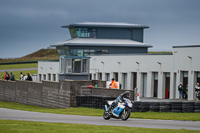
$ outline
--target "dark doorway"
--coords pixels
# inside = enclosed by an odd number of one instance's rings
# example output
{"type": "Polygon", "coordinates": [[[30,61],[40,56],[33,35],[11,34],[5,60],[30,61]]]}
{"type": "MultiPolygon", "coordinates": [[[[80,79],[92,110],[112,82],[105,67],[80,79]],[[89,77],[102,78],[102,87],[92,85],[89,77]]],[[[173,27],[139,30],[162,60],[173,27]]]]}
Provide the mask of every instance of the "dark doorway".
{"type": "Polygon", "coordinates": [[[157,97],[158,95],[157,96],[158,92],[158,72],[153,72],[153,97],[157,97]]]}
{"type": "Polygon", "coordinates": [[[170,73],[165,73],[165,98],[168,99],[169,99],[170,91],[170,73]]]}
{"type": "Polygon", "coordinates": [[[114,76],[115,81],[119,82],[118,81],[118,72],[117,74],[115,71],[114,76]]]}
{"type": "Polygon", "coordinates": [[[134,90],[137,86],[137,74],[138,73],[134,72],[132,74],[132,89],[134,90]]]}
{"type": "Polygon", "coordinates": [[[188,91],[188,72],[186,71],[184,71],[182,72],[183,76],[183,81],[182,79],[183,83],[183,99],[187,99],[188,95],[187,97],[188,91]]]}

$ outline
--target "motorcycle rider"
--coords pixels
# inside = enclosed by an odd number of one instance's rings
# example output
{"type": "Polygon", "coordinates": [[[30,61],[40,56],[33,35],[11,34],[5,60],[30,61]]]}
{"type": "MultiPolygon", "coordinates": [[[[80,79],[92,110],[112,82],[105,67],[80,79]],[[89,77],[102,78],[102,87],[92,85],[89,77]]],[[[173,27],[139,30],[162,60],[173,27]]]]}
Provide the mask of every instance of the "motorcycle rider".
{"type": "Polygon", "coordinates": [[[123,100],[123,98],[125,98],[129,99],[130,95],[130,91],[125,91],[125,92],[118,96],[111,105],[108,109],[108,113],[111,109],[111,108],[118,104],[118,102],[122,102],[123,100]]]}

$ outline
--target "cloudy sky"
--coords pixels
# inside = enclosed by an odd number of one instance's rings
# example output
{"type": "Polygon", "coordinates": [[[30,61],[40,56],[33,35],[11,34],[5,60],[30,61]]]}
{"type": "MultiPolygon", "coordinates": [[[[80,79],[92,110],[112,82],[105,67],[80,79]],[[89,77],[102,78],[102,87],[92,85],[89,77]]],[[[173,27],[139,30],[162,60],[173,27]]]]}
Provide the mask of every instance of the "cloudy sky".
{"type": "Polygon", "coordinates": [[[70,38],[68,30],[59,26],[61,26],[73,23],[82,22],[123,22],[139,24],[143,24],[149,26],[149,29],[145,29],[144,36],[144,42],[155,47],[152,47],[155,49],[164,49],[171,50],[172,46],[185,45],[200,45],[200,0],[0,0],[0,58],[21,57],[36,51],[42,48],[47,48],[48,46],[57,42],[66,40],[70,38]]]}

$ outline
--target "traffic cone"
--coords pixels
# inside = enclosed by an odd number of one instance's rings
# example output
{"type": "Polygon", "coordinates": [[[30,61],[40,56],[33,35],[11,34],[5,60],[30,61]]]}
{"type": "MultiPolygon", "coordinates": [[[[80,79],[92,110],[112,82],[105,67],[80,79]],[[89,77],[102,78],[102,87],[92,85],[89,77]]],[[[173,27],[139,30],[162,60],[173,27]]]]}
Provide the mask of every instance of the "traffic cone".
{"type": "Polygon", "coordinates": [[[139,92],[137,94],[137,101],[140,101],[139,92]]]}

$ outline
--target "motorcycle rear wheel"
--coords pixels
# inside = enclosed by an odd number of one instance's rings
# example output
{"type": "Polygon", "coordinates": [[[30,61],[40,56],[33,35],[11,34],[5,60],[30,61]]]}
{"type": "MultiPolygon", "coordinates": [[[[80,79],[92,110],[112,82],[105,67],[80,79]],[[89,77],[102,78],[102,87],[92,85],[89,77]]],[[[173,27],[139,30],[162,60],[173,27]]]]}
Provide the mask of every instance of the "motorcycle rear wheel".
{"type": "Polygon", "coordinates": [[[127,120],[130,116],[131,112],[131,110],[129,109],[124,109],[121,114],[120,117],[123,121],[127,120]]]}
{"type": "Polygon", "coordinates": [[[110,115],[109,115],[108,111],[104,111],[103,116],[103,117],[105,120],[109,120],[110,119],[110,115]]]}

